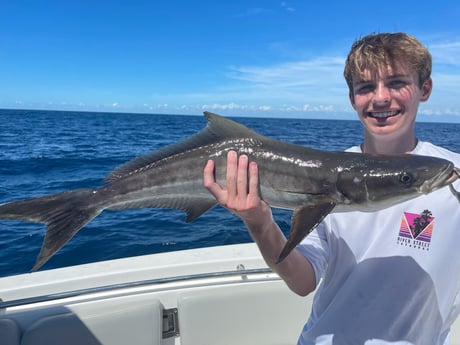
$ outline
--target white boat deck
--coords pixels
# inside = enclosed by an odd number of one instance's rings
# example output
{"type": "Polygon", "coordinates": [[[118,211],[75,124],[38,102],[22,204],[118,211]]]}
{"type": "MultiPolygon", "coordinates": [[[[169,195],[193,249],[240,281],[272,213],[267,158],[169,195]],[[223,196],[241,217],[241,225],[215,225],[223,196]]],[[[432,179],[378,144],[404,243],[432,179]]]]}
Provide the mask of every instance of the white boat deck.
{"type": "MultiPolygon", "coordinates": [[[[51,345],[55,344],[122,345],[259,345],[280,345],[295,344],[310,311],[312,296],[303,298],[291,293],[279,277],[267,268],[254,244],[245,244],[183,251],[116,260],[8,277],[0,279],[0,345],[51,345]]],[[[451,345],[460,344],[459,326],[457,321],[451,340],[451,345]]]]}

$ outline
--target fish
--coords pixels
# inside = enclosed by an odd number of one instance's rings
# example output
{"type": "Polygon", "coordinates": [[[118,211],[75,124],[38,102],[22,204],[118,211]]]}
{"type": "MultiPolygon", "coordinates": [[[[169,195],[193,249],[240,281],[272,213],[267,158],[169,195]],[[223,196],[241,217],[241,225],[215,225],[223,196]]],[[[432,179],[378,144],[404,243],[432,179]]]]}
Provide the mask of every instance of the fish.
{"type": "Polygon", "coordinates": [[[208,160],[214,160],[216,181],[224,186],[226,177],[226,155],[231,150],[246,155],[259,166],[259,190],[261,198],[272,207],[293,210],[290,232],[286,243],[279,256],[278,262],[282,262],[301,240],[311,232],[329,213],[354,211],[373,212],[439,189],[452,183],[459,178],[459,170],[449,161],[434,157],[411,155],[385,156],[356,153],[319,150],[265,137],[239,123],[210,112],[203,112],[208,121],[205,128],[184,140],[136,158],[123,164],[110,173],[101,187],[72,190],[33,198],[0,204],[0,219],[19,220],[46,224],[47,228],[41,248],[31,272],[38,270],[82,228],[105,210],[122,210],[136,208],[158,208],[182,210],[186,213],[185,222],[191,222],[217,205],[217,201],[203,185],[203,170],[208,160]]]}

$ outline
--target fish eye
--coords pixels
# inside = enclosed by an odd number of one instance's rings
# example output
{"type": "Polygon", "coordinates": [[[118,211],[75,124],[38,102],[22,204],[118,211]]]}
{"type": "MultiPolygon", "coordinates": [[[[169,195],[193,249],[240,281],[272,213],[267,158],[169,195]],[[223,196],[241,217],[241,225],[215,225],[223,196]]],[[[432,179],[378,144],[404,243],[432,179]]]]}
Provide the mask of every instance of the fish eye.
{"type": "Polygon", "coordinates": [[[412,183],[414,179],[414,177],[411,173],[405,172],[403,172],[400,176],[400,181],[403,185],[408,186],[410,186],[412,183]]]}

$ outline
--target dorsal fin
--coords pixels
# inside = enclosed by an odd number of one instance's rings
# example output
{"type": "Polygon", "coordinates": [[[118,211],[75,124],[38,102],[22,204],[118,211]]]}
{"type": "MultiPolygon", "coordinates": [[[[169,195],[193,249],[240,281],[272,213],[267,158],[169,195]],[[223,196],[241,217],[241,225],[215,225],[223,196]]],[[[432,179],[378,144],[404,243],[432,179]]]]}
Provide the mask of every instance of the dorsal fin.
{"type": "Polygon", "coordinates": [[[123,164],[113,170],[105,179],[106,182],[111,182],[136,171],[162,159],[200,147],[214,143],[224,139],[248,137],[256,137],[261,136],[243,125],[210,112],[203,112],[208,121],[206,127],[199,132],[177,143],[172,144],[163,148],[138,157],[123,164]]]}

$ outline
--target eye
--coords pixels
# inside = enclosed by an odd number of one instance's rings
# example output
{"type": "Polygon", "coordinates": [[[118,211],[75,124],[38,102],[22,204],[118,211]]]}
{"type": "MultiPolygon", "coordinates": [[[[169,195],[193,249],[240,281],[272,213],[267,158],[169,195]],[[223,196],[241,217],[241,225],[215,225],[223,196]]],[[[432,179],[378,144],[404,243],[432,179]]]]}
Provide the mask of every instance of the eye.
{"type": "Polygon", "coordinates": [[[405,81],[403,80],[394,80],[389,83],[388,87],[394,89],[400,89],[404,87],[409,84],[405,81]]]}
{"type": "Polygon", "coordinates": [[[414,179],[414,176],[410,173],[406,172],[403,172],[400,176],[400,181],[403,185],[408,186],[409,186],[413,183],[414,179]]]}
{"type": "Polygon", "coordinates": [[[375,86],[371,84],[363,84],[355,88],[355,93],[361,95],[363,95],[373,91],[375,88],[375,86]]]}

